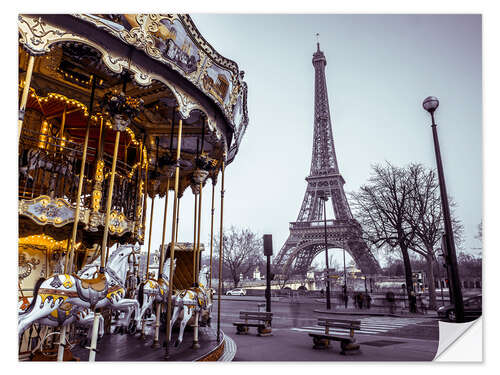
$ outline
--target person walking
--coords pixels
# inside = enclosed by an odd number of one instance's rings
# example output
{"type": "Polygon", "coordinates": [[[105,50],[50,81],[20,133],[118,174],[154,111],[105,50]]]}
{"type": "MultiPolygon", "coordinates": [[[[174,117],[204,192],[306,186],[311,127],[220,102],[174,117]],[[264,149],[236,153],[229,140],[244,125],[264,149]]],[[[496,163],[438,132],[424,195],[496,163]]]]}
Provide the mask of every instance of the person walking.
{"type": "Polygon", "coordinates": [[[367,293],[365,296],[366,304],[367,309],[370,309],[371,305],[371,300],[372,300],[371,296],[367,293]]]}
{"type": "Polygon", "coordinates": [[[390,314],[394,314],[395,308],[395,296],[393,292],[392,291],[388,291],[386,294],[386,299],[389,306],[389,308],[390,314]]]}
{"type": "Polygon", "coordinates": [[[414,291],[413,290],[410,292],[410,296],[409,307],[410,313],[416,313],[417,311],[417,299],[414,291]]]}

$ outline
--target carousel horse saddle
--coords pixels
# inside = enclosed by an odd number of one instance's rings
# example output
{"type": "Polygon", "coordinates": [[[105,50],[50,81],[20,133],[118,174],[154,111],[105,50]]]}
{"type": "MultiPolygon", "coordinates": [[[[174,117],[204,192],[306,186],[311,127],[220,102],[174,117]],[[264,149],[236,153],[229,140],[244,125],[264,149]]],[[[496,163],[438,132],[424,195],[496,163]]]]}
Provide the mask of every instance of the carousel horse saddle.
{"type": "Polygon", "coordinates": [[[107,288],[106,277],[104,273],[98,273],[98,277],[91,279],[83,279],[75,275],[74,276],[80,281],[82,289],[89,289],[89,288],[97,292],[102,292],[107,288]]]}

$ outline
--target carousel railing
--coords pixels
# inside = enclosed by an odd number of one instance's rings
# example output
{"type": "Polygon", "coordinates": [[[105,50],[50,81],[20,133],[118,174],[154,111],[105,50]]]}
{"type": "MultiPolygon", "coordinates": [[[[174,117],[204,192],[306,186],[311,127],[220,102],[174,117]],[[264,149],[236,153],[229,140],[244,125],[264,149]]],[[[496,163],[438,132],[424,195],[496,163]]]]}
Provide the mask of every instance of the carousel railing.
{"type": "MultiPolygon", "coordinates": [[[[138,174],[136,170],[132,170],[132,166],[118,160],[117,164],[112,199],[111,209],[120,213],[123,213],[126,218],[130,220],[136,220],[135,216],[137,205],[140,200],[136,198],[139,193],[138,178],[138,174]]],[[[111,156],[105,154],[103,158],[104,164],[104,175],[105,177],[102,184],[102,194],[100,206],[103,210],[106,204],[110,180],[112,159],[111,156]]]]}
{"type": "MultiPolygon", "coordinates": [[[[63,198],[72,204],[75,204],[78,185],[78,179],[81,167],[82,145],[55,136],[39,133],[29,129],[23,129],[20,139],[19,148],[19,198],[31,199],[41,195],[46,195],[63,198]]],[[[92,170],[91,164],[87,162],[85,166],[84,179],[82,190],[82,199],[90,190],[90,178],[92,170]]],[[[95,149],[88,148],[88,154],[95,154],[95,149]]]]}
{"type": "MultiPolygon", "coordinates": [[[[62,198],[75,206],[81,167],[81,160],[83,152],[82,145],[55,136],[44,134],[28,129],[23,129],[20,139],[19,148],[19,199],[32,199],[42,195],[62,198]]],[[[123,161],[117,160],[116,174],[113,192],[112,209],[124,215],[128,220],[136,220],[137,204],[141,203],[137,196],[139,192],[138,171],[123,161]]],[[[84,207],[91,207],[92,192],[95,188],[96,158],[97,153],[95,148],[88,147],[84,175],[80,205],[84,207]]],[[[106,203],[111,173],[112,157],[104,152],[102,157],[104,163],[103,172],[104,178],[101,185],[100,211],[103,212],[106,203]]]]}

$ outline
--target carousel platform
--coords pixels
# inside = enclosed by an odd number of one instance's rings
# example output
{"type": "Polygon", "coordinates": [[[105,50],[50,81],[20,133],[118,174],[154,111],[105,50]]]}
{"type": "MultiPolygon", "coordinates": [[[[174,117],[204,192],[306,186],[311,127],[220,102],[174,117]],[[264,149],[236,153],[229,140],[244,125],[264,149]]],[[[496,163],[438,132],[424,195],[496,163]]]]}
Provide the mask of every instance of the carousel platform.
{"type": "MultiPolygon", "coordinates": [[[[162,346],[158,348],[152,348],[154,330],[151,326],[146,328],[146,339],[141,339],[139,332],[135,335],[125,334],[105,334],[99,341],[97,346],[96,361],[164,361],[165,348],[162,346]]],[[[223,335],[220,343],[217,342],[217,335],[216,328],[212,327],[199,327],[199,349],[192,349],[193,331],[191,327],[186,327],[183,340],[180,346],[176,348],[171,344],[169,348],[170,358],[167,360],[173,362],[183,361],[187,362],[198,361],[231,361],[236,351],[234,343],[230,338],[223,335]]],[[[74,346],[71,350],[74,357],[81,361],[88,361],[89,354],[89,350],[80,346],[74,346]]],[[[165,336],[164,330],[160,330],[159,344],[163,344],[165,336]]],[[[177,331],[174,327],[172,343],[177,336],[177,331]]]]}

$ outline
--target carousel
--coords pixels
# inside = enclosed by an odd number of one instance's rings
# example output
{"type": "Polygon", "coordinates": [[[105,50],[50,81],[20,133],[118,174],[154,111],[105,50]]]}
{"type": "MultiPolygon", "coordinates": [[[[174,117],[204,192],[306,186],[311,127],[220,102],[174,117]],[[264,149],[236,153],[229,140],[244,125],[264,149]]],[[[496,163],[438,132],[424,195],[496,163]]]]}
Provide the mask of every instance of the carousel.
{"type": "Polygon", "coordinates": [[[246,83],[236,63],[218,54],[199,32],[188,14],[76,14],[72,15],[18,15],[19,44],[18,198],[19,230],[18,253],[18,307],[19,361],[75,360],[216,360],[224,353],[225,337],[220,328],[220,313],[216,326],[212,324],[212,265],[212,256],[223,248],[213,249],[213,236],[222,236],[225,167],[233,162],[248,124],[246,83]],[[183,194],[193,194],[195,201],[193,242],[178,242],[179,214],[183,194]],[[204,211],[211,214],[210,266],[201,267],[200,225],[204,211]],[[155,221],[161,222],[162,235],[157,276],[149,272],[152,229],[155,221]],[[214,233],[214,196],[218,179],[220,187],[220,232],[214,233]],[[164,200],[164,214],[159,218],[153,217],[155,201],[164,200]],[[139,272],[140,251],[146,251],[144,277],[139,272]],[[212,205],[201,204],[209,181],[212,205]],[[167,211],[171,212],[172,221],[167,223],[167,211]]]}

